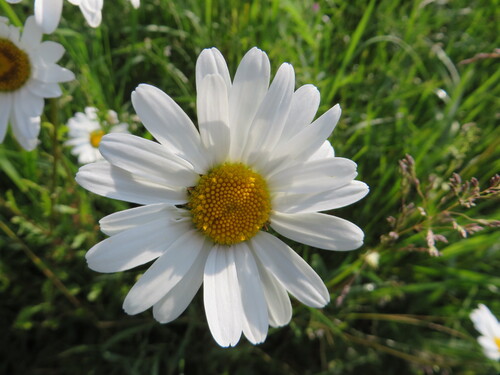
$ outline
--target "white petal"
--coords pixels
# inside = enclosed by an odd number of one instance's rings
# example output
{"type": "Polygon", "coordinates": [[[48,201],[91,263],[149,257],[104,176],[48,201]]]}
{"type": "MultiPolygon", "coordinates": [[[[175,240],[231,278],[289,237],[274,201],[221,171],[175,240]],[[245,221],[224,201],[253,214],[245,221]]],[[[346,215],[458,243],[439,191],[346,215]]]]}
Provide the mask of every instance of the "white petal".
{"type": "Polygon", "coordinates": [[[270,234],[265,232],[260,232],[252,239],[252,248],[262,264],[268,272],[272,273],[281,284],[296,298],[303,303],[311,307],[323,307],[329,302],[330,298],[328,290],[320,278],[312,268],[294,251],[287,245],[277,238],[270,234]]]}
{"type": "Polygon", "coordinates": [[[196,294],[202,284],[205,264],[212,245],[209,241],[205,241],[205,245],[192,266],[182,279],[159,301],[153,306],[153,314],[155,319],[161,323],[167,323],[176,319],[187,307],[196,294]]]}
{"type": "Polygon", "coordinates": [[[240,287],[243,311],[243,332],[249,341],[253,344],[262,343],[266,337],[269,323],[266,300],[263,290],[263,287],[257,266],[254,257],[246,243],[244,242],[234,246],[235,263],[236,267],[238,280],[240,287]]]}
{"type": "Polygon", "coordinates": [[[129,125],[126,123],[121,123],[112,127],[109,131],[111,133],[129,133],[128,128],[129,125]]]}
{"type": "Polygon", "coordinates": [[[148,180],[162,185],[175,186],[194,186],[199,177],[193,170],[191,165],[183,159],[169,152],[165,146],[149,140],[126,133],[112,133],[104,136],[99,145],[99,149],[102,155],[113,165],[148,180]]]}
{"type": "Polygon", "coordinates": [[[351,182],[357,176],[356,167],[356,163],[346,158],[329,158],[323,159],[309,160],[298,166],[293,165],[266,177],[271,191],[293,193],[311,193],[334,189],[345,185],[351,182]]]}
{"type": "Polygon", "coordinates": [[[0,36],[4,37],[8,37],[9,33],[9,29],[8,22],[9,22],[8,18],[0,16],[0,36]]]}
{"type": "Polygon", "coordinates": [[[39,116],[42,114],[44,106],[44,99],[34,94],[29,90],[23,89],[19,90],[14,93],[13,105],[21,113],[25,116],[31,117],[35,116],[39,116]]]}
{"type": "Polygon", "coordinates": [[[205,239],[194,229],[177,238],[141,277],[129,292],[124,300],[123,307],[126,313],[132,315],[142,312],[155,304],[171,290],[185,276],[196,261],[204,245],[205,239]]]}
{"type": "Polygon", "coordinates": [[[260,277],[264,288],[264,292],[267,304],[269,320],[270,325],[274,327],[284,326],[290,322],[292,315],[292,308],[289,296],[286,290],[276,279],[271,273],[267,271],[258,259],[256,261],[260,277]]]}
{"type": "Polygon", "coordinates": [[[211,251],[206,262],[204,273],[204,303],[207,320],[211,332],[214,338],[219,345],[224,347],[236,345],[241,337],[243,313],[242,309],[241,298],[234,256],[234,249],[230,247],[216,245],[211,251]]]}
{"type": "Polygon", "coordinates": [[[63,55],[65,51],[64,47],[60,44],[52,41],[45,41],[40,45],[39,54],[42,59],[43,59],[46,64],[53,64],[57,62],[63,55]]]}
{"type": "Polygon", "coordinates": [[[62,92],[60,87],[58,83],[48,83],[42,82],[36,79],[30,79],[27,83],[27,87],[31,93],[42,98],[55,98],[61,96],[62,92]]]}
{"type": "Polygon", "coordinates": [[[16,45],[19,45],[20,43],[20,28],[10,25],[9,30],[8,38],[16,45]]]}
{"type": "Polygon", "coordinates": [[[201,173],[205,172],[208,167],[208,163],[202,152],[202,147],[199,133],[190,119],[174,101],[165,93],[153,86],[140,84],[132,94],[132,103],[137,113],[149,132],[161,143],[171,149],[172,152],[180,156],[191,163],[197,172],[201,173]]]}
{"type": "Polygon", "coordinates": [[[12,130],[16,139],[25,150],[30,151],[36,147],[38,139],[38,135],[40,130],[40,116],[32,117],[24,112],[22,107],[23,103],[13,103],[13,116],[11,116],[12,130]]]}
{"type": "Polygon", "coordinates": [[[286,142],[280,143],[273,154],[273,157],[278,159],[285,158],[298,158],[307,159],[317,151],[322,145],[332,132],[340,117],[341,113],[340,106],[337,104],[311,124],[302,130],[286,142]]]}
{"type": "Polygon", "coordinates": [[[9,118],[11,114],[12,108],[12,95],[3,93],[0,93],[0,143],[2,143],[4,139],[7,129],[9,118]]]}
{"type": "Polygon", "coordinates": [[[133,7],[137,9],[140,5],[140,0],[131,0],[131,2],[133,6],[133,7]]]}
{"type": "Polygon", "coordinates": [[[38,25],[42,28],[43,32],[47,34],[51,34],[57,27],[59,23],[62,11],[63,1],[61,0],[35,0],[35,15],[38,25]]]}
{"type": "Polygon", "coordinates": [[[176,220],[186,217],[190,217],[188,211],[176,207],[165,203],[157,203],[133,208],[113,213],[102,218],[99,222],[100,228],[102,232],[109,236],[114,235],[128,229],[162,218],[166,218],[176,220]]]}
{"type": "Polygon", "coordinates": [[[207,75],[213,74],[217,74],[221,76],[226,86],[226,92],[228,93],[231,87],[231,81],[227,65],[224,58],[220,52],[220,51],[215,48],[209,48],[202,51],[199,56],[196,63],[196,90],[199,94],[201,84],[204,79],[207,75]]]}
{"type": "Polygon", "coordinates": [[[85,146],[87,147],[82,147],[79,151],[79,153],[77,152],[73,154],[78,154],[78,163],[81,164],[85,164],[92,163],[98,161],[103,160],[103,158],[98,149],[97,149],[90,145],[85,146]]]}
{"type": "Polygon", "coordinates": [[[272,199],[272,206],[275,211],[287,213],[292,213],[325,211],[344,207],[358,201],[368,194],[369,190],[368,186],[364,183],[360,181],[351,181],[351,182],[339,188],[317,193],[309,194],[275,194],[272,199]]]}
{"type": "Polygon", "coordinates": [[[274,212],[271,217],[271,227],[282,235],[298,242],[319,248],[329,250],[352,250],[360,247],[363,243],[364,234],[361,229],[349,221],[330,215],[319,213],[310,213],[288,214],[274,212]]]}
{"type": "Polygon", "coordinates": [[[192,224],[189,220],[179,221],[174,220],[165,215],[162,217],[156,217],[149,221],[143,224],[121,232],[106,239],[97,244],[87,252],[86,257],[89,268],[99,272],[107,273],[123,271],[133,268],[148,262],[162,255],[171,244],[178,238],[192,229],[192,224]]]}
{"type": "Polygon", "coordinates": [[[479,343],[483,348],[483,351],[485,355],[489,358],[493,360],[497,360],[500,359],[500,351],[496,342],[494,342],[492,338],[484,336],[481,336],[477,339],[479,343]]]}
{"type": "Polygon", "coordinates": [[[228,112],[228,98],[226,85],[220,75],[211,74],[205,76],[199,87],[197,99],[197,108],[199,129],[202,142],[207,150],[212,165],[220,164],[226,160],[229,150],[230,138],[228,112]]]}
{"type": "Polygon", "coordinates": [[[102,16],[101,12],[103,5],[103,0],[81,0],[79,5],[80,9],[86,20],[89,25],[94,28],[99,26],[101,22],[102,16]]]}
{"type": "Polygon", "coordinates": [[[485,336],[479,336],[478,339],[478,341],[485,351],[499,351],[498,347],[495,341],[494,342],[494,338],[485,336]]]}
{"type": "Polygon", "coordinates": [[[30,16],[26,21],[20,41],[21,46],[26,50],[32,51],[37,49],[41,42],[42,38],[42,31],[37,24],[37,22],[33,16],[30,16]]]}
{"type": "Polygon", "coordinates": [[[289,139],[297,134],[312,122],[318,109],[320,101],[320,94],[317,88],[313,85],[307,84],[295,91],[292,97],[292,101],[289,114],[280,140],[281,142],[289,139]]]}
{"type": "Polygon", "coordinates": [[[321,146],[319,149],[318,149],[312,154],[308,160],[324,159],[331,158],[335,157],[335,153],[330,141],[326,140],[321,146]]]}
{"type": "Polygon", "coordinates": [[[96,194],[133,203],[142,204],[166,203],[175,204],[182,204],[187,202],[187,194],[185,189],[176,189],[159,185],[133,175],[117,167],[112,166],[108,161],[103,162],[98,162],[86,165],[80,168],[75,178],[78,183],[86,189],[96,194]]]}
{"type": "Polygon", "coordinates": [[[484,336],[492,338],[496,337],[500,337],[500,324],[498,321],[488,308],[483,304],[478,304],[480,306],[471,313],[470,317],[476,329],[484,336]]]}
{"type": "Polygon", "coordinates": [[[255,47],[246,53],[238,67],[229,95],[229,113],[231,133],[231,139],[230,158],[233,160],[238,160],[246,143],[250,126],[260,105],[268,90],[270,77],[270,63],[266,53],[255,47]]]}
{"type": "Polygon", "coordinates": [[[71,81],[75,79],[75,77],[73,73],[67,69],[55,64],[53,64],[46,66],[36,66],[33,75],[34,78],[40,81],[48,83],[53,83],[66,82],[71,81]]]}
{"type": "Polygon", "coordinates": [[[243,161],[252,163],[259,153],[272,151],[276,145],[282,133],[283,129],[290,107],[294,88],[295,80],[293,67],[287,63],[281,65],[272,83],[257,112],[249,130],[249,136],[242,157],[243,161]]]}

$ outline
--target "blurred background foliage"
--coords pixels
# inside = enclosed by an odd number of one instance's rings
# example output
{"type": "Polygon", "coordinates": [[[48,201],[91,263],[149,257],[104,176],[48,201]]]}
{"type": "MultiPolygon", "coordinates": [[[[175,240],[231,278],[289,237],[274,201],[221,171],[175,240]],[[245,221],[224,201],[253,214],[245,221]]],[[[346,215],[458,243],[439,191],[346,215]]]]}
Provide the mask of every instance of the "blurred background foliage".
{"type": "MultiPolygon", "coordinates": [[[[499,33],[500,5],[498,0],[370,0],[337,1],[251,0],[144,0],[137,11],[126,0],[105,1],[101,28],[89,29],[78,8],[65,2],[61,26],[46,39],[61,42],[68,51],[60,64],[74,71],[78,79],[64,86],[65,94],[58,100],[47,101],[39,148],[29,153],[22,150],[10,134],[0,148],[0,373],[9,374],[451,374],[497,374],[500,367],[483,356],[468,314],[481,302],[499,316],[500,248],[498,194],[500,104],[499,33]],[[216,46],[226,58],[232,75],[245,52],[255,45],[268,52],[274,73],[283,61],[294,65],[298,85],[314,83],[323,95],[319,115],[339,101],[344,113],[331,139],[337,155],[357,161],[360,179],[370,184],[371,192],[364,200],[334,213],[357,223],[365,232],[365,247],[349,253],[329,252],[291,244],[317,270],[331,292],[332,302],[320,311],[294,302],[294,315],[289,326],[271,330],[265,343],[254,347],[243,338],[236,348],[219,348],[208,331],[200,292],[183,316],[166,326],[155,322],[150,311],[129,317],[120,308],[125,295],[145,268],[116,274],[99,274],[88,269],[83,254],[104,237],[97,224],[101,217],[130,206],[86,192],[73,181],[79,165],[64,144],[67,119],[86,106],[115,110],[130,123],[133,134],[150,137],[134,115],[129,93],[140,83],[151,83],[171,95],[195,121],[195,61],[202,48],[216,46]]],[[[32,11],[31,1],[11,6],[0,0],[0,12],[20,26],[32,11]]]]}

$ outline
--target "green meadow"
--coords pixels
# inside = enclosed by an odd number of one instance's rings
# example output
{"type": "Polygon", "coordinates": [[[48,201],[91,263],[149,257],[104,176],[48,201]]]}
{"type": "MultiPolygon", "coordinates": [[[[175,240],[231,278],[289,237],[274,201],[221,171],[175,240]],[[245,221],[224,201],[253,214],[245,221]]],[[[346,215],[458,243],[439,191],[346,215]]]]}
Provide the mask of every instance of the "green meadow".
{"type": "MultiPolygon", "coordinates": [[[[77,80],[63,84],[61,98],[46,100],[39,145],[33,152],[23,151],[9,130],[0,152],[0,374],[57,374],[287,374],[494,375],[500,372],[500,364],[485,357],[468,314],[482,302],[500,318],[500,222],[499,205],[500,137],[500,39],[499,34],[500,4],[499,0],[355,0],[351,1],[271,0],[240,1],[186,0],[143,0],[137,10],[126,0],[105,0],[101,27],[90,29],[78,8],[65,1],[60,28],[43,39],[60,42],[67,50],[59,64],[74,72],[77,80]],[[122,311],[124,297],[149,264],[124,272],[105,274],[88,269],[84,253],[106,237],[99,229],[98,219],[132,205],[92,194],[79,186],[73,179],[80,166],[65,142],[68,137],[67,120],[88,106],[116,110],[133,134],[152,139],[134,113],[130,93],[141,83],[153,84],[172,97],[196,124],[195,62],[202,49],[215,46],[224,54],[232,76],[244,54],[255,45],[269,54],[273,76],[284,61],[294,65],[297,87],[310,82],[321,91],[320,115],[339,102],[343,113],[330,139],[336,155],[354,160],[358,166],[358,179],[370,185],[370,194],[355,204],[330,212],[357,224],[365,233],[364,246],[351,252],[339,252],[316,249],[285,239],[318,273],[330,291],[331,301],[324,309],[309,308],[292,298],[293,316],[289,325],[270,329],[265,343],[253,346],[243,337],[235,348],[220,348],[211,336],[205,316],[201,289],[182,316],[167,325],[154,321],[151,310],[131,317],[122,311]]],[[[30,0],[13,5],[0,0],[0,14],[19,27],[34,10],[30,0]]]]}

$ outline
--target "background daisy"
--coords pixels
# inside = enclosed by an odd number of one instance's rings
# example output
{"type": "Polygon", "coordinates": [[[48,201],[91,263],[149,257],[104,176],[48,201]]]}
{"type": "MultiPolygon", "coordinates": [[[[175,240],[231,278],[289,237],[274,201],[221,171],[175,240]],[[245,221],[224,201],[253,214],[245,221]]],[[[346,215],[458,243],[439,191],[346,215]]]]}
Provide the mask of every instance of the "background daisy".
{"type": "MultiPolygon", "coordinates": [[[[63,0],[34,0],[34,11],[36,20],[38,24],[42,29],[44,33],[50,34],[57,28],[62,14],[63,0]]],[[[101,12],[102,10],[104,0],[68,0],[71,4],[79,6],[79,7],[87,22],[92,27],[97,27],[101,24],[102,16],[101,12]]],[[[140,0],[130,0],[132,4],[135,8],[138,8],[140,4],[140,0]]],[[[10,3],[18,3],[22,0],[5,0],[10,3]]]]}
{"type": "Polygon", "coordinates": [[[42,33],[35,21],[34,17],[29,17],[26,22],[21,35],[19,29],[0,21],[0,143],[5,137],[8,121],[12,126],[13,134],[24,149],[31,150],[36,147],[38,135],[40,130],[40,119],[44,106],[44,98],[53,98],[61,96],[60,82],[66,82],[74,79],[74,73],[56,64],[63,55],[65,50],[59,43],[48,41],[42,41],[42,33]]]}
{"type": "Polygon", "coordinates": [[[101,140],[104,135],[108,133],[128,133],[128,124],[119,122],[115,111],[109,110],[104,119],[99,119],[97,107],[86,107],[84,113],[80,112],[76,113],[74,117],[70,118],[67,125],[69,129],[68,133],[69,139],[65,143],[66,146],[72,147],[71,153],[77,156],[79,164],[84,164],[94,162],[103,158],[98,148],[101,140]]]}
{"type": "Polygon", "coordinates": [[[493,360],[500,360],[500,323],[486,306],[482,304],[479,304],[478,308],[472,311],[470,316],[475,328],[482,334],[478,338],[478,343],[482,346],[484,354],[489,358],[493,360]]]}

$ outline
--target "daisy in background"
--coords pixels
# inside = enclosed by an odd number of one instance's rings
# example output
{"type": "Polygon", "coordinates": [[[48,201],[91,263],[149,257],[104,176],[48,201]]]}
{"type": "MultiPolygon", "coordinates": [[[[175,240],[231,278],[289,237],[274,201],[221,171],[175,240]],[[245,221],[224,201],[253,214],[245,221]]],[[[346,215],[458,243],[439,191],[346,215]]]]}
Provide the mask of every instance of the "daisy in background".
{"type": "Polygon", "coordinates": [[[66,82],[74,79],[74,73],[56,64],[65,51],[61,44],[50,41],[42,41],[42,32],[36,23],[34,17],[28,17],[21,35],[19,28],[9,25],[5,19],[0,19],[0,144],[4,140],[9,120],[14,136],[25,150],[33,150],[37,144],[37,140],[40,129],[40,119],[44,106],[44,98],[53,98],[61,96],[60,82],[66,82]]]}
{"type": "MultiPolygon", "coordinates": [[[[34,0],[34,10],[36,21],[42,29],[44,33],[50,34],[57,28],[62,14],[63,0],[34,0]]],[[[101,13],[104,0],[68,0],[71,4],[79,6],[81,11],[89,25],[94,28],[100,25],[102,17],[101,13]]],[[[140,4],[140,0],[130,0],[132,4],[135,8],[138,8],[140,4]]],[[[22,0],[5,0],[9,3],[18,3],[22,0]]]]}
{"type": "Polygon", "coordinates": [[[222,346],[235,346],[243,333],[253,345],[265,341],[269,325],[276,327],[288,324],[293,313],[288,292],[307,306],[321,308],[329,302],[329,292],[317,273],[289,246],[269,232],[269,228],[290,239],[326,250],[353,250],[363,245],[363,231],[345,219],[317,212],[343,207],[357,201],[368,193],[368,185],[356,180],[356,164],[348,159],[336,157],[328,140],[341,114],[340,106],[336,105],[312,123],[321,99],[315,86],[305,85],[294,91],[295,79],[293,67],[286,63],[281,65],[270,87],[270,63],[266,54],[257,48],[251,49],[243,58],[232,82],[224,58],[216,48],[202,50],[196,65],[198,128],[167,94],[153,86],[142,84],[132,93],[132,103],[139,117],[159,143],[128,134],[110,134],[103,137],[99,148],[106,160],[81,167],[76,177],[77,183],[96,194],[141,205],[104,217],[100,222],[101,230],[110,237],[94,246],[85,256],[91,269],[101,272],[125,271],[156,259],[129,292],[122,307],[129,314],[138,314],[153,306],[153,316],[162,324],[174,320],[184,311],[202,284],[205,310],[209,327],[216,342],[222,346]]]}
{"type": "Polygon", "coordinates": [[[482,304],[479,304],[478,308],[472,311],[470,316],[475,328],[482,334],[478,338],[478,343],[482,346],[484,354],[489,358],[493,360],[500,360],[500,323],[486,306],[482,304]]]}
{"type": "Polygon", "coordinates": [[[116,111],[109,110],[103,120],[99,118],[97,108],[91,107],[86,107],[84,113],[79,112],[73,117],[68,120],[69,135],[69,139],[64,145],[72,147],[71,153],[77,156],[79,164],[85,164],[101,160],[102,156],[98,148],[102,137],[108,133],[128,133],[128,124],[124,123],[119,123],[116,111]]]}

